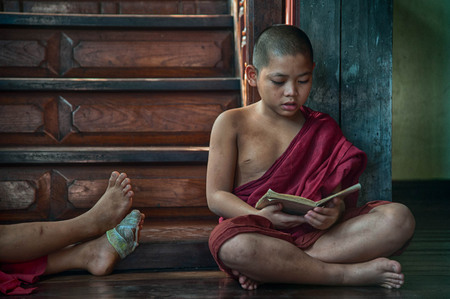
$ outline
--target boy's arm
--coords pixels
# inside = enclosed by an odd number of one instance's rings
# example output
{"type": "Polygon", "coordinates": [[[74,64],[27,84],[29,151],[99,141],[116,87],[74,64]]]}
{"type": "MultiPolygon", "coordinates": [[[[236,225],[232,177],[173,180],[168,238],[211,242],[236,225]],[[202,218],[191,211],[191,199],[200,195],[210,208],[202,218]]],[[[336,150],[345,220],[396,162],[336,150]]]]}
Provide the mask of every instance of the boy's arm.
{"type": "Polygon", "coordinates": [[[242,215],[256,214],[257,210],[244,202],[232,193],[234,185],[235,173],[237,162],[237,141],[238,111],[229,110],[223,113],[217,118],[213,126],[211,134],[207,172],[206,187],[206,194],[209,209],[216,214],[226,218],[230,218],[242,215]]]}

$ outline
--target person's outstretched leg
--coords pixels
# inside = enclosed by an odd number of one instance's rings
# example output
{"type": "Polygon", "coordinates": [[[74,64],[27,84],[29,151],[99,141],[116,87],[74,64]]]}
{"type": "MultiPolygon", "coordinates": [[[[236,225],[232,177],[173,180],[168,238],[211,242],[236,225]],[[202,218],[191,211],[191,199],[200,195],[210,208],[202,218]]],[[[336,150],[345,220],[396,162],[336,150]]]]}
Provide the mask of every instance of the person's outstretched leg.
{"type": "Polygon", "coordinates": [[[125,173],[120,174],[115,171],[111,174],[106,191],[96,204],[87,212],[79,216],[72,219],[62,221],[25,223],[6,225],[0,225],[0,262],[15,263],[32,260],[62,249],[67,246],[99,236],[103,234],[108,230],[116,226],[124,217],[131,207],[133,192],[131,189],[130,181],[125,173]]]}
{"type": "MultiPolygon", "coordinates": [[[[47,267],[43,275],[54,274],[69,270],[78,269],[83,269],[88,271],[94,275],[106,275],[112,272],[115,264],[120,260],[120,256],[124,248],[127,255],[131,253],[137,245],[139,238],[139,233],[142,228],[145,216],[137,210],[133,210],[115,229],[115,234],[119,234],[120,244],[117,244],[117,239],[108,238],[106,234],[96,239],[83,243],[69,247],[49,255],[47,261],[47,267]]],[[[125,259],[125,254],[121,257],[125,259]]]]}
{"type": "Polygon", "coordinates": [[[224,264],[231,269],[238,278],[241,285],[244,289],[255,289],[259,283],[269,282],[274,283],[287,283],[333,285],[378,285],[388,288],[398,288],[404,283],[404,277],[401,271],[401,266],[398,262],[384,258],[375,259],[364,263],[346,264],[325,263],[308,255],[294,245],[286,241],[254,233],[238,234],[224,243],[219,251],[219,257],[224,264]]]}

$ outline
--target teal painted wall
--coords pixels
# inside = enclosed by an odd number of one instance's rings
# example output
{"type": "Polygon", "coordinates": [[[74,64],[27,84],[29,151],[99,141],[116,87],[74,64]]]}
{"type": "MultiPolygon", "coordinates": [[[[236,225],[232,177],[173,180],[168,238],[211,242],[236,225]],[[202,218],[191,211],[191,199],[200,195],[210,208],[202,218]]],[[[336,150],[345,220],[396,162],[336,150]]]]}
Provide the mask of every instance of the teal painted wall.
{"type": "Polygon", "coordinates": [[[450,1],[444,0],[394,0],[393,15],[393,96],[392,170],[393,180],[415,180],[450,179],[450,1]]]}

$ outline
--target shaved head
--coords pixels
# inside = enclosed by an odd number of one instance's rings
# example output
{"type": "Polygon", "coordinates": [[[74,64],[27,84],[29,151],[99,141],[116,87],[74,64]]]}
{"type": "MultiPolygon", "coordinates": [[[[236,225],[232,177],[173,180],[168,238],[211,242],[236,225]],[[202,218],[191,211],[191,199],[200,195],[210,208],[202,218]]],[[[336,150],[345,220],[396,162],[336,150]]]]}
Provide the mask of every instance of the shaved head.
{"type": "Polygon", "coordinates": [[[253,66],[258,70],[260,70],[268,65],[272,55],[279,56],[291,55],[294,56],[300,54],[310,58],[312,64],[313,62],[313,51],[311,43],[307,35],[300,29],[294,26],[288,25],[274,25],[269,27],[262,32],[256,41],[253,52],[253,66]]]}

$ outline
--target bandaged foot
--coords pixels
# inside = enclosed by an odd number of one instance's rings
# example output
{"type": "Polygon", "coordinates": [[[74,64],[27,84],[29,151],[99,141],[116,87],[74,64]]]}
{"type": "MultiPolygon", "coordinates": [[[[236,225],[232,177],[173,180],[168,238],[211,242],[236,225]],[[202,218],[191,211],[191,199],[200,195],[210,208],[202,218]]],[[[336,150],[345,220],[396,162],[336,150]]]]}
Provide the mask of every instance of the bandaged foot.
{"type": "Polygon", "coordinates": [[[135,250],[138,245],[139,235],[138,237],[139,232],[142,214],[138,210],[134,210],[126,216],[121,222],[121,223],[114,228],[106,232],[106,235],[109,242],[117,252],[122,260],[123,259],[135,250]]]}

